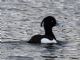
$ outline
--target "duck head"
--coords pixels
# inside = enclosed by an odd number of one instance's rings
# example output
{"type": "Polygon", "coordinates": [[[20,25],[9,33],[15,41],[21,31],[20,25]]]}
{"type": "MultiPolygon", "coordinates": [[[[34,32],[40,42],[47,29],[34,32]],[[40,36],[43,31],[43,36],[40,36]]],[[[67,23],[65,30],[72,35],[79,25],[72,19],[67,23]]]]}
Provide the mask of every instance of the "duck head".
{"type": "Polygon", "coordinates": [[[46,16],[48,17],[45,17],[41,23],[41,27],[44,26],[45,30],[47,27],[47,29],[51,28],[52,30],[52,27],[57,26],[57,23],[55,18],[51,16],[46,16]]]}

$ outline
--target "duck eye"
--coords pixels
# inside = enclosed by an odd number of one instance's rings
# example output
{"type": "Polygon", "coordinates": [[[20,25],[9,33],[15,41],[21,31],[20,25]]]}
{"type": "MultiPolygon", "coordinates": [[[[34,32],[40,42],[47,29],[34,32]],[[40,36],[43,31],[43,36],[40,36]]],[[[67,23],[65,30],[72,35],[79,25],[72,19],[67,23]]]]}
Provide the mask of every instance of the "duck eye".
{"type": "Polygon", "coordinates": [[[53,22],[53,21],[54,20],[50,21],[53,22]]]}

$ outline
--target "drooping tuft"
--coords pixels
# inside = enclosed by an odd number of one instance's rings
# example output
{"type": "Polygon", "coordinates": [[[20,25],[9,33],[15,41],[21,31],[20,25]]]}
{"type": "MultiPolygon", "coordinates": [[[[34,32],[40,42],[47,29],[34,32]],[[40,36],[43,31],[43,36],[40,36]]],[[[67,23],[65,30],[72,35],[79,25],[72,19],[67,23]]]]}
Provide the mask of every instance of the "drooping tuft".
{"type": "Polygon", "coordinates": [[[42,26],[46,27],[50,27],[51,26],[52,27],[57,25],[56,19],[55,18],[51,16],[46,16],[48,17],[45,17],[41,23],[41,28],[42,26]]]}

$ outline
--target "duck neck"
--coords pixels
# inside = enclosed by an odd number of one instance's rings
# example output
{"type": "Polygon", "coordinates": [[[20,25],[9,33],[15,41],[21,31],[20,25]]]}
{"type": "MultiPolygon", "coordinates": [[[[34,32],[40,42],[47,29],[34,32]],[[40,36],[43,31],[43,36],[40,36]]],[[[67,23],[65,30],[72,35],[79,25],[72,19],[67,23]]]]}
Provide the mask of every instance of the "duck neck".
{"type": "Polygon", "coordinates": [[[55,39],[56,41],[56,39],[52,31],[52,27],[51,29],[45,29],[45,35],[49,36],[50,37],[55,39]]]}
{"type": "Polygon", "coordinates": [[[52,29],[49,29],[45,30],[45,35],[52,36],[53,34],[52,29]]]}

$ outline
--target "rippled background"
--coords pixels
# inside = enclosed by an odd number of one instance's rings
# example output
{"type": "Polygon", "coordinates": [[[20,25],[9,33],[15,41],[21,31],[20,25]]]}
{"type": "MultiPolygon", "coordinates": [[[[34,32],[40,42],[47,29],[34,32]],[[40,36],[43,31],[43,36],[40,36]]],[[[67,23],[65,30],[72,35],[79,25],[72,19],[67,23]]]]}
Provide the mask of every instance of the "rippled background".
{"type": "Polygon", "coordinates": [[[80,0],[0,0],[0,60],[80,60],[80,0]],[[53,28],[54,35],[56,36],[57,40],[61,41],[60,44],[52,44],[54,45],[46,44],[28,44],[27,42],[33,35],[38,34],[44,34],[44,30],[41,26],[40,28],[40,23],[44,17],[48,16],[50,15],[54,16],[59,24],[59,25],[53,28]]]}
{"type": "Polygon", "coordinates": [[[68,42],[62,42],[59,44],[52,44],[54,45],[46,44],[29,44],[25,42],[27,41],[23,41],[19,42],[12,42],[2,43],[1,46],[1,50],[0,48],[1,54],[1,58],[0,56],[1,60],[80,60],[80,42],[72,42],[74,41],[68,42]]]}

